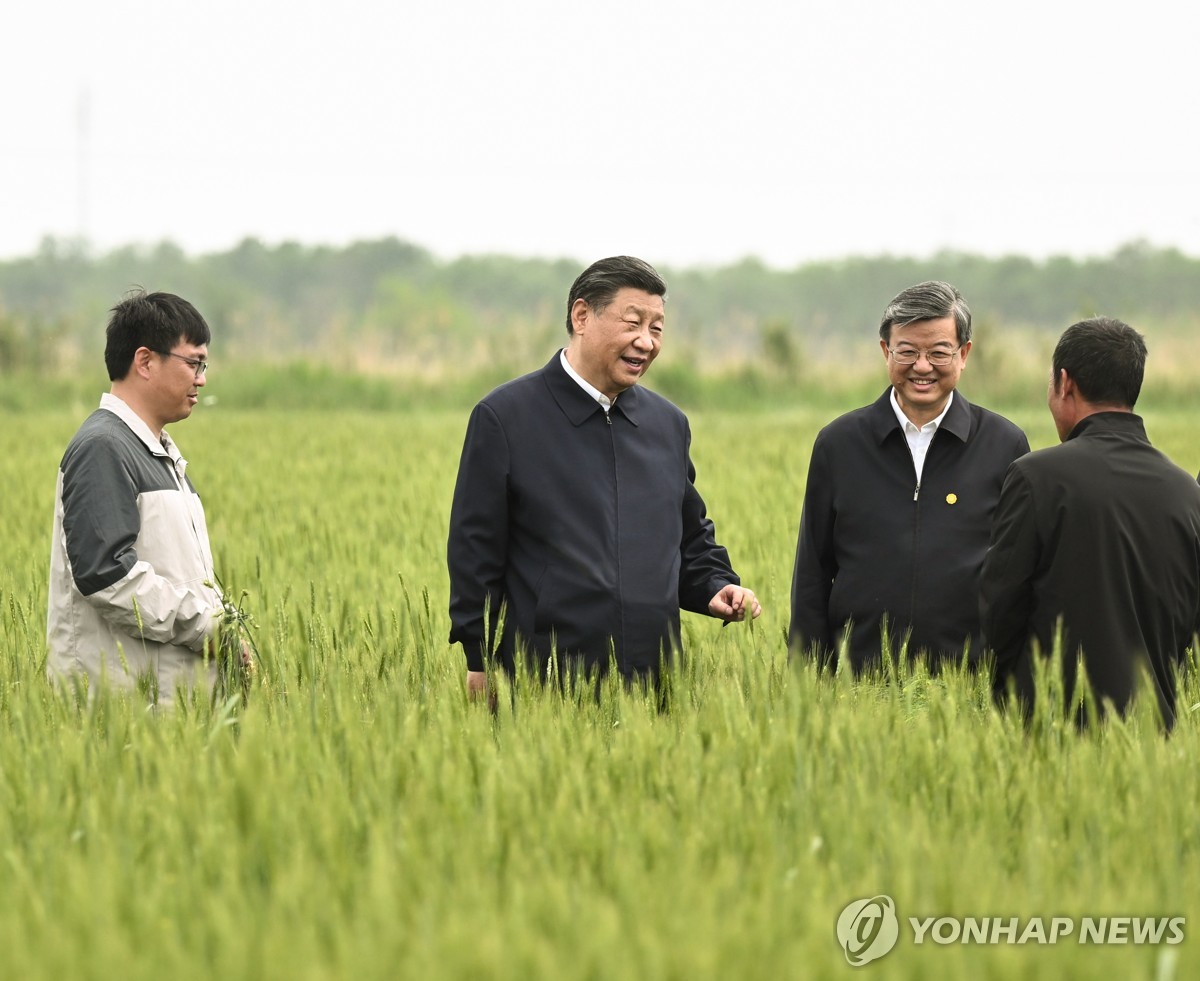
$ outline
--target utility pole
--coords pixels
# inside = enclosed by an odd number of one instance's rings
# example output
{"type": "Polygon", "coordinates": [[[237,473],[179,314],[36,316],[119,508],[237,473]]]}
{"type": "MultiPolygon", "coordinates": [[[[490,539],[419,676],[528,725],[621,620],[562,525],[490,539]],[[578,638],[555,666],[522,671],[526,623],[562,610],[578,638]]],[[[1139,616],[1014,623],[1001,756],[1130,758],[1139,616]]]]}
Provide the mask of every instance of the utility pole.
{"type": "Polygon", "coordinates": [[[90,121],[90,87],[85,83],[80,88],[77,106],[77,235],[79,248],[86,248],[89,240],[90,169],[89,165],[90,121]]]}

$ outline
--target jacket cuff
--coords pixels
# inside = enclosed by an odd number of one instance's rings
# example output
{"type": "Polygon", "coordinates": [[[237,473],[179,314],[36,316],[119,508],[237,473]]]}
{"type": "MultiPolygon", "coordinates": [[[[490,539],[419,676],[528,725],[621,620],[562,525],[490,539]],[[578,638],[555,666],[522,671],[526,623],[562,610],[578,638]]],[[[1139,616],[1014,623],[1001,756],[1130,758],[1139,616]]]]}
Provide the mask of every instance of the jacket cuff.
{"type": "Polygon", "coordinates": [[[483,653],[483,647],[482,643],[463,642],[463,646],[466,657],[468,671],[479,672],[486,671],[483,653]]]}
{"type": "Polygon", "coordinates": [[[710,579],[705,592],[703,612],[707,613],[707,604],[723,589],[728,585],[741,586],[741,579],[733,572],[732,572],[710,579]]]}

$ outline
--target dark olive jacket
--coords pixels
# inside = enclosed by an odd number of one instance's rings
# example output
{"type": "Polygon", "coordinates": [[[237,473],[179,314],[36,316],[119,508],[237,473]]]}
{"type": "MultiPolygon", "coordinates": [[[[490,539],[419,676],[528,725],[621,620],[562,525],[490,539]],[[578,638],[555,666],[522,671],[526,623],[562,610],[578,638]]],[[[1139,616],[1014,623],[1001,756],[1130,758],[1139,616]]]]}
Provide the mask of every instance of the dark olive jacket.
{"type": "Polygon", "coordinates": [[[1128,412],[1100,412],[1082,419],[1063,444],[1034,452],[1013,465],[1005,482],[983,571],[981,610],[986,639],[996,656],[995,683],[1001,694],[1013,678],[1019,696],[1030,706],[1033,698],[1032,641],[1047,655],[1053,648],[1057,624],[1062,619],[1064,681],[1068,694],[1074,685],[1079,648],[1095,693],[1125,710],[1136,687],[1140,667],[1147,668],[1167,724],[1174,719],[1175,671],[1200,624],[1200,485],[1150,444],[1140,417],[1128,412]]]}
{"type": "Polygon", "coordinates": [[[848,652],[855,671],[881,659],[881,623],[887,617],[889,646],[897,657],[907,633],[909,654],[923,651],[934,661],[961,658],[968,643],[972,662],[982,653],[977,601],[979,574],[987,547],[992,516],[1009,463],[1029,451],[1025,434],[1007,419],[970,403],[959,391],[929,446],[919,486],[911,451],[891,404],[889,387],[874,403],[837,418],[819,433],[813,448],[801,518],[792,586],[789,644],[793,653],[817,652],[824,662],[835,665],[842,634],[849,623],[848,652]]]}
{"type": "Polygon", "coordinates": [[[689,457],[690,431],[686,416],[666,399],[637,386],[620,394],[608,415],[564,370],[557,353],[543,369],[505,384],[480,401],[470,416],[452,505],[447,553],[450,579],[450,642],[462,643],[470,670],[482,670],[502,603],[505,607],[503,634],[493,648],[500,662],[510,671],[519,642],[543,666],[552,650],[580,660],[585,670],[605,670],[612,654],[622,675],[652,673],[679,643],[680,609],[706,614],[708,601],[726,584],[739,584],[694,484],[694,469],[689,457]]]}

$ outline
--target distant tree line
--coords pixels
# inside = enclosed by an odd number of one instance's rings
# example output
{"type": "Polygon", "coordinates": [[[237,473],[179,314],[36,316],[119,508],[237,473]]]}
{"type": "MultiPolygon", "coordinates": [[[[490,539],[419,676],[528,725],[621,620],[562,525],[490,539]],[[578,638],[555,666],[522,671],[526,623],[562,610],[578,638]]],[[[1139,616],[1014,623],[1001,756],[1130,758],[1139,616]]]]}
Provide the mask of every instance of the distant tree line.
{"type": "MultiPolygon", "coordinates": [[[[246,357],[287,360],[317,356],[350,367],[391,363],[416,367],[431,358],[462,357],[475,364],[524,359],[526,350],[544,349],[564,333],[565,295],[580,267],[578,261],[479,255],[444,260],[419,246],[392,237],[342,246],[267,245],[251,237],[227,252],[190,256],[171,243],[127,247],[100,254],[69,240],[47,239],[33,256],[0,262],[0,369],[50,369],[99,351],[107,310],[131,287],[174,291],[193,300],[221,336],[222,350],[246,357]]],[[[1195,327],[1200,319],[1200,259],[1135,241],[1104,257],[1031,259],[944,252],[923,260],[885,255],[809,263],[790,270],[772,269],[753,257],[720,267],[660,268],[669,283],[668,308],[671,343],[703,360],[764,357],[779,364],[873,337],[885,301],[905,286],[931,277],[955,283],[967,298],[981,327],[997,336],[1010,326],[1056,334],[1072,321],[1097,313],[1168,327],[1195,327]]]]}

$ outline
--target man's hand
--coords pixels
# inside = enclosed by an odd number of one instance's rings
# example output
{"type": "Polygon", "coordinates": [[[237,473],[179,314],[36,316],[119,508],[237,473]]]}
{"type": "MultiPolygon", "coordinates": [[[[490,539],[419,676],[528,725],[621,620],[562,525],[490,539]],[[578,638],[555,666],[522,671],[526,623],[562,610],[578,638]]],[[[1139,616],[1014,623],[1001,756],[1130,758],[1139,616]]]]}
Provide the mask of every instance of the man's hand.
{"type": "Polygon", "coordinates": [[[757,618],[761,613],[761,606],[752,590],[737,585],[727,584],[709,601],[708,610],[711,615],[727,622],[739,622],[746,619],[747,610],[749,610],[751,618],[757,618]]]}
{"type": "Polygon", "coordinates": [[[476,700],[487,691],[487,683],[486,672],[482,671],[474,671],[468,670],[467,674],[466,685],[468,698],[472,700],[476,700]]]}
{"type": "MultiPolygon", "coordinates": [[[[240,648],[239,653],[241,666],[245,667],[252,666],[254,662],[253,651],[247,639],[241,637],[239,641],[240,648]]],[[[206,657],[216,661],[219,656],[219,647],[217,638],[213,636],[208,639],[205,644],[206,657]]]]}
{"type": "Polygon", "coordinates": [[[489,684],[486,672],[467,670],[467,689],[468,699],[473,702],[485,699],[491,713],[495,715],[498,705],[498,699],[495,687],[489,684]]]}

